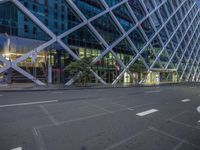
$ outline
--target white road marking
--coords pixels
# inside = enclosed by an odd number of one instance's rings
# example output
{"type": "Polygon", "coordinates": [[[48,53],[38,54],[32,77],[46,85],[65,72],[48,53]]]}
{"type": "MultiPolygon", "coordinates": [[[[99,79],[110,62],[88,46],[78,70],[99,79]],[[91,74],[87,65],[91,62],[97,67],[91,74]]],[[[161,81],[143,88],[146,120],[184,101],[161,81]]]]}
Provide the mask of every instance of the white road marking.
{"type": "Polygon", "coordinates": [[[190,128],[197,129],[198,129],[198,128],[188,124],[180,122],[181,121],[171,120],[169,118],[169,121],[174,122],[174,123],[182,125],[190,128]]]}
{"type": "MultiPolygon", "coordinates": [[[[110,113],[104,112],[96,114],[83,117],[69,120],[65,121],[59,121],[59,124],[57,125],[67,124],[68,123],[81,121],[85,120],[99,117],[104,116],[109,114],[113,114],[121,112],[125,112],[123,111],[127,109],[119,109],[119,110],[111,112],[110,113]]],[[[37,129],[45,128],[46,127],[51,127],[55,125],[52,124],[49,124],[45,125],[37,126],[37,129]]]]}
{"type": "Polygon", "coordinates": [[[200,120],[197,122],[200,123],[200,120]]]}
{"type": "Polygon", "coordinates": [[[96,105],[92,103],[86,101],[82,101],[85,103],[97,108],[98,109],[100,109],[108,113],[112,113],[113,112],[109,110],[102,107],[96,105]]]}
{"type": "Polygon", "coordinates": [[[145,130],[144,130],[134,135],[120,141],[104,149],[105,150],[110,150],[115,148],[131,140],[132,140],[137,137],[144,134],[149,130],[147,129],[145,130]]]}
{"type": "Polygon", "coordinates": [[[182,143],[183,145],[185,141],[183,140],[181,141],[175,146],[173,150],[178,150],[182,145],[182,143]]]}
{"type": "Polygon", "coordinates": [[[135,109],[133,108],[127,108],[128,110],[133,111],[135,109]]]}
{"type": "Polygon", "coordinates": [[[156,90],[154,91],[148,91],[144,92],[149,94],[152,93],[158,93],[162,91],[156,90]]]}
{"type": "Polygon", "coordinates": [[[0,95],[1,98],[3,95],[0,95]]]}
{"type": "Polygon", "coordinates": [[[63,94],[65,92],[61,91],[55,91],[51,93],[55,94],[63,94]]]}
{"type": "Polygon", "coordinates": [[[197,88],[195,87],[189,87],[192,88],[197,88]]]}
{"type": "Polygon", "coordinates": [[[172,120],[178,117],[184,115],[182,114],[188,113],[188,111],[185,111],[181,112],[177,114],[176,114],[167,120],[172,120]]]}
{"type": "Polygon", "coordinates": [[[189,99],[184,99],[180,101],[184,102],[188,102],[192,100],[189,99]]]}
{"type": "Polygon", "coordinates": [[[197,106],[197,110],[200,114],[200,105],[198,108],[197,106]]]}
{"type": "Polygon", "coordinates": [[[44,106],[40,105],[40,107],[48,117],[54,125],[58,125],[58,122],[56,120],[49,112],[44,106]]]}
{"type": "Polygon", "coordinates": [[[142,116],[141,117],[155,112],[160,111],[156,109],[151,109],[140,113],[135,114],[138,116],[142,116]]]}
{"type": "Polygon", "coordinates": [[[17,147],[19,148],[10,149],[13,150],[22,150],[22,147],[17,147]]]}
{"type": "Polygon", "coordinates": [[[100,92],[104,91],[104,89],[97,89],[98,92],[100,92]]]}
{"type": "Polygon", "coordinates": [[[39,130],[37,128],[33,127],[33,129],[32,129],[34,137],[35,137],[36,143],[38,146],[40,150],[44,150],[44,143],[42,139],[41,134],[39,130]]]}
{"type": "Polygon", "coordinates": [[[50,103],[54,103],[60,101],[58,100],[49,100],[51,101],[46,101],[36,102],[22,103],[15,104],[1,105],[0,104],[0,108],[10,107],[19,106],[33,105],[39,104],[50,103]]]}
{"type": "MultiPolygon", "coordinates": [[[[179,141],[180,141],[184,140],[180,138],[172,135],[168,133],[161,130],[157,129],[153,127],[150,127],[149,129],[156,132],[166,136],[169,137],[170,137],[179,141]]],[[[194,147],[198,148],[199,150],[200,147],[187,141],[185,141],[186,143],[192,145],[194,147]]]]}

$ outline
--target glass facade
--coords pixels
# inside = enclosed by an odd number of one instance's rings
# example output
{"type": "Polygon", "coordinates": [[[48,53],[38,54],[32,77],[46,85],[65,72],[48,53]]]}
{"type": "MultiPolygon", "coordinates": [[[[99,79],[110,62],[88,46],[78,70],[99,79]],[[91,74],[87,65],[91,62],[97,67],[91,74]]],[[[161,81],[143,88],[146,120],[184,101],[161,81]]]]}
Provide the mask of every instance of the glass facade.
{"type": "Polygon", "coordinates": [[[140,83],[149,84],[158,84],[163,82],[200,81],[200,50],[199,52],[200,34],[200,12],[195,0],[93,0],[75,0],[71,1],[65,0],[13,0],[7,1],[2,0],[0,3],[0,82],[34,82],[40,85],[48,83],[72,85],[79,76],[71,76],[69,72],[64,69],[73,62],[87,58],[91,58],[91,75],[88,82],[96,84],[136,84],[140,83]]]}

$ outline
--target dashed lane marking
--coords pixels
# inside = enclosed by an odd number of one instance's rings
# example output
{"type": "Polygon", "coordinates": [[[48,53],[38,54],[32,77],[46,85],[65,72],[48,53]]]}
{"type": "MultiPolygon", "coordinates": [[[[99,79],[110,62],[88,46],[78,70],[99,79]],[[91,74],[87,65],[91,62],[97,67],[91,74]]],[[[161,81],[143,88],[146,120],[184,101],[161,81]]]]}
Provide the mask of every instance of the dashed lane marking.
{"type": "Polygon", "coordinates": [[[197,106],[197,110],[200,114],[200,105],[198,108],[197,106]]]}
{"type": "Polygon", "coordinates": [[[55,103],[59,101],[60,100],[52,100],[48,101],[44,101],[36,102],[22,103],[12,104],[4,105],[0,105],[0,108],[11,107],[20,106],[33,105],[40,104],[51,103],[55,103]]]}
{"type": "Polygon", "coordinates": [[[127,110],[133,111],[135,109],[133,108],[127,108],[127,110]]]}
{"type": "Polygon", "coordinates": [[[65,92],[61,91],[55,91],[51,93],[55,94],[63,94],[65,92]]]}
{"type": "Polygon", "coordinates": [[[149,110],[135,114],[138,116],[142,116],[140,117],[154,113],[160,110],[155,109],[151,109],[149,110]]]}
{"type": "Polygon", "coordinates": [[[160,93],[162,91],[158,90],[154,90],[156,91],[148,91],[144,92],[149,94],[152,93],[160,93]]]}
{"type": "Polygon", "coordinates": [[[180,101],[184,102],[188,102],[192,100],[189,99],[184,99],[180,101]]]}
{"type": "Polygon", "coordinates": [[[10,149],[13,150],[22,150],[22,147],[17,147],[19,148],[10,149]]]}
{"type": "Polygon", "coordinates": [[[197,87],[190,87],[192,89],[197,87]]]}

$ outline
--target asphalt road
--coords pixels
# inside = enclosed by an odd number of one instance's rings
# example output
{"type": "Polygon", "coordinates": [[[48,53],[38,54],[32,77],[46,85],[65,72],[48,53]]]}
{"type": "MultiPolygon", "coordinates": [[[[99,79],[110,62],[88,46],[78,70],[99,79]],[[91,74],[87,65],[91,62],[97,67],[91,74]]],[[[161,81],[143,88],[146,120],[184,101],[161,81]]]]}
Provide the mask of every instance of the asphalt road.
{"type": "Polygon", "coordinates": [[[103,89],[77,90],[32,92],[0,92],[0,150],[91,150],[200,150],[200,111],[200,86],[196,85],[178,85],[174,86],[146,87],[103,89]]]}

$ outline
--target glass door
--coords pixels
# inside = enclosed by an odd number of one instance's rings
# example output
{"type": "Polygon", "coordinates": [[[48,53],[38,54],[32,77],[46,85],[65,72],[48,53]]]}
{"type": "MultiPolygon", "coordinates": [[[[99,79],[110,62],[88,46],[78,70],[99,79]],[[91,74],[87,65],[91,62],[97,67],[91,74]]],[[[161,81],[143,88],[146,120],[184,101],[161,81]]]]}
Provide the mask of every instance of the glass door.
{"type": "Polygon", "coordinates": [[[66,83],[69,79],[68,79],[69,77],[65,71],[65,67],[70,64],[70,63],[72,60],[71,56],[68,55],[70,54],[67,54],[65,50],[61,49],[57,50],[49,50],[48,53],[48,63],[51,68],[52,72],[52,83],[55,84],[62,84],[66,83]]]}

